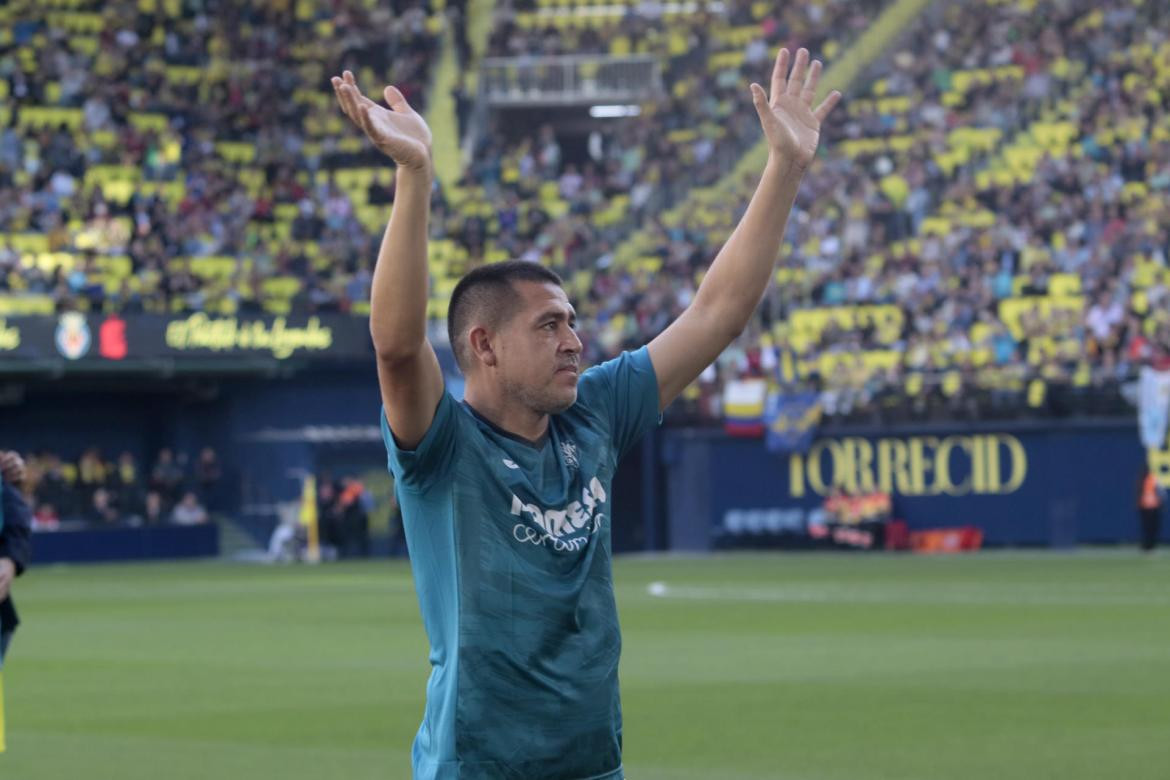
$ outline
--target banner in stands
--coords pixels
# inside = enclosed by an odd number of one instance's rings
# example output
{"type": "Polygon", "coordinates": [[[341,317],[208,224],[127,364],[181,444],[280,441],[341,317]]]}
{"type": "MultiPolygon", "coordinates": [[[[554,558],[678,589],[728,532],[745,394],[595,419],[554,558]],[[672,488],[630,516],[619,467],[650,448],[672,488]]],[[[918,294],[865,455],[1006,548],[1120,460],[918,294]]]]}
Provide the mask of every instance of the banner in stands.
{"type": "Polygon", "coordinates": [[[238,317],[199,313],[173,316],[151,315],[92,315],[65,313],[55,317],[0,318],[0,369],[21,370],[52,362],[69,369],[99,370],[121,368],[163,360],[180,370],[186,360],[206,367],[209,360],[230,364],[258,360],[277,363],[292,360],[367,360],[372,356],[367,319],[343,315],[238,317]]]}
{"type": "Polygon", "coordinates": [[[1170,371],[1159,371],[1147,366],[1141,369],[1139,391],[1139,423],[1142,442],[1146,448],[1157,450],[1166,445],[1168,421],[1170,421],[1170,371]]]}
{"type": "Polygon", "coordinates": [[[821,417],[821,407],[818,393],[812,392],[802,393],[773,393],[768,399],[764,417],[766,427],[765,443],[770,451],[778,453],[807,451],[811,445],[816,433],[816,429],[821,417]]]}
{"type": "Polygon", "coordinates": [[[696,432],[666,431],[662,444],[672,541],[691,548],[760,543],[786,536],[795,542],[808,537],[824,522],[834,496],[889,496],[893,518],[906,520],[911,530],[969,525],[983,530],[984,543],[1063,545],[1137,539],[1136,487],[1144,455],[1132,421],[1118,423],[974,426],[965,428],[871,429],[848,435],[823,435],[804,452],[773,453],[764,442],[696,432]]]}

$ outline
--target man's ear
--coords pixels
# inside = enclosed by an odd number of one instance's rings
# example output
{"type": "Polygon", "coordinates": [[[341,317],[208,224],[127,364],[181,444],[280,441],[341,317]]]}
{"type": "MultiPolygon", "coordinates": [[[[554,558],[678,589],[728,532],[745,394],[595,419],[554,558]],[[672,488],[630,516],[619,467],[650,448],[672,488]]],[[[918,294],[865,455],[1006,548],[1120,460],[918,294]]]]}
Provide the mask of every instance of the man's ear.
{"type": "Polygon", "coordinates": [[[488,366],[497,366],[497,356],[495,352],[487,329],[480,325],[469,330],[468,337],[473,355],[476,360],[488,366]]]}

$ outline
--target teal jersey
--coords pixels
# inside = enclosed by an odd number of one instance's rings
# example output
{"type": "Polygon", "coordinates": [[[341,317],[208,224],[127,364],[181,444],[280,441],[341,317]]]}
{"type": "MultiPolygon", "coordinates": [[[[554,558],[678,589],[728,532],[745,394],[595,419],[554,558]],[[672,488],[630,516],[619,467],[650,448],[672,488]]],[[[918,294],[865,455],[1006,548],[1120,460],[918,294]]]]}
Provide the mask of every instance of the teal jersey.
{"type": "Polygon", "coordinates": [[[427,434],[412,452],[398,448],[382,414],[382,430],[396,487],[432,664],[424,716],[412,749],[415,780],[541,780],[621,780],[622,727],[618,685],[620,636],[611,569],[611,483],[619,457],[659,421],[657,380],[645,347],[585,371],[579,379],[577,403],[563,413],[551,416],[546,439],[537,446],[502,431],[444,391],[427,434]]]}

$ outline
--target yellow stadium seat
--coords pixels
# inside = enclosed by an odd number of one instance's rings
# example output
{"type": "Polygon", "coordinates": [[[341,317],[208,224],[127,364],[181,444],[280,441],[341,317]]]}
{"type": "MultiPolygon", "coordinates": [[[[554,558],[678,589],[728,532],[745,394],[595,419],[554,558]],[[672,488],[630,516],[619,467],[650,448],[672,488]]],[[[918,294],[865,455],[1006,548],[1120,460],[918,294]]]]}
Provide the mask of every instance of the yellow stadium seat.
{"type": "Polygon", "coordinates": [[[1131,203],[1138,200],[1144,199],[1149,193],[1148,185],[1144,182],[1140,181],[1133,181],[1125,184],[1122,193],[1122,199],[1127,202],[1131,203]]]}
{"type": "Polygon", "coordinates": [[[302,286],[300,278],[284,276],[282,277],[274,277],[263,280],[261,287],[263,293],[266,298],[290,299],[300,291],[302,286]]]}
{"type": "Polygon", "coordinates": [[[17,295],[0,293],[0,315],[11,316],[25,316],[52,315],[55,311],[55,303],[53,297],[48,295],[17,295]]]}
{"type": "Polygon", "coordinates": [[[919,231],[923,235],[933,235],[944,236],[950,233],[952,229],[952,225],[950,220],[940,217],[928,217],[923,220],[919,231]]]}
{"type": "Polygon", "coordinates": [[[949,398],[956,396],[962,390],[962,378],[960,372],[951,370],[945,373],[942,379],[941,388],[943,395],[949,398]]]}
{"type": "Polygon", "coordinates": [[[98,34],[102,31],[104,24],[102,16],[97,13],[84,13],[72,10],[63,12],[48,14],[46,18],[51,26],[63,28],[72,33],[79,33],[98,34]]]}
{"type": "Polygon", "coordinates": [[[10,233],[8,234],[0,234],[0,245],[6,244],[16,251],[24,253],[33,252],[48,252],[49,244],[47,234],[37,233],[10,233]]]}
{"type": "Polygon", "coordinates": [[[26,267],[35,267],[47,274],[53,273],[59,268],[65,271],[72,270],[77,264],[76,256],[68,252],[42,252],[34,255],[22,255],[21,262],[26,267]]]}
{"type": "Polygon", "coordinates": [[[1052,275],[1049,280],[1049,294],[1055,296],[1068,296],[1079,295],[1081,291],[1081,278],[1078,274],[1064,273],[1052,275]]]}
{"type": "Polygon", "coordinates": [[[1044,405],[1046,399],[1047,383],[1041,379],[1034,379],[1028,384],[1027,393],[1027,401],[1029,405],[1034,408],[1038,408],[1044,405]]]}
{"type": "Polygon", "coordinates": [[[128,118],[131,124],[138,129],[143,130],[153,130],[157,132],[162,132],[168,129],[169,123],[166,114],[154,113],[137,112],[129,114],[128,118]]]}
{"type": "Polygon", "coordinates": [[[72,130],[78,129],[83,121],[83,113],[81,109],[53,107],[49,106],[30,106],[19,109],[18,123],[22,127],[40,128],[44,127],[53,128],[63,125],[72,130]]]}
{"type": "Polygon", "coordinates": [[[227,256],[207,256],[191,258],[190,267],[192,273],[204,279],[213,278],[230,278],[236,271],[239,266],[239,262],[235,257],[227,256]]]}
{"type": "Polygon", "coordinates": [[[106,200],[121,205],[126,205],[134,195],[137,186],[135,182],[123,180],[112,180],[103,182],[100,186],[103,196],[106,200]]]}
{"type": "Polygon", "coordinates": [[[120,282],[131,274],[132,268],[132,262],[129,257],[118,255],[100,255],[95,260],[96,267],[111,278],[120,282]]]}
{"type": "Polygon", "coordinates": [[[244,142],[217,142],[215,146],[216,151],[221,158],[230,162],[237,164],[249,164],[253,162],[255,158],[255,147],[253,144],[244,142]]]}

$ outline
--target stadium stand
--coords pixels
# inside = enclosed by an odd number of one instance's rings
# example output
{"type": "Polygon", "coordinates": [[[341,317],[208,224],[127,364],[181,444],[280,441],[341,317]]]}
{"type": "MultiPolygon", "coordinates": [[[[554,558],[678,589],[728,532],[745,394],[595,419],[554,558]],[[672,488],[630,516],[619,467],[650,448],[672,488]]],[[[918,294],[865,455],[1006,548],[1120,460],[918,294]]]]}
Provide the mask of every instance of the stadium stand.
{"type": "MultiPolygon", "coordinates": [[[[809,174],[792,221],[784,256],[755,327],[723,358],[717,379],[779,373],[781,383],[819,389],[828,414],[889,421],[903,416],[1098,413],[1122,409],[1117,387],[1144,363],[1170,364],[1170,319],[1166,306],[1168,237],[1164,222],[1170,139],[1164,122],[1170,66],[1170,44],[1156,27],[1157,3],[985,3],[980,25],[962,25],[963,5],[935,7],[866,77],[868,85],[846,103],[845,117],[829,126],[828,154],[809,174]]],[[[686,251],[709,255],[730,232],[754,183],[731,181],[732,208],[725,189],[705,190],[662,217],[663,226],[622,248],[619,262],[686,251]]]]}
{"type": "Polygon", "coordinates": [[[204,447],[194,459],[166,448],[160,451],[148,470],[143,469],[131,452],[121,452],[116,459],[109,458],[95,445],[74,458],[65,458],[53,452],[29,453],[26,490],[33,499],[34,521],[37,530],[55,530],[80,526],[110,527],[120,525],[157,525],[177,521],[175,511],[181,516],[192,504],[203,510],[217,511],[224,503],[224,472],[214,449],[204,447]]]}
{"type": "MultiPolygon", "coordinates": [[[[828,414],[853,419],[1111,412],[1120,408],[1119,386],[1143,363],[1170,364],[1166,200],[1170,179],[1170,137],[1164,123],[1170,75],[1170,43],[1155,22],[1159,4],[981,0],[979,25],[962,23],[968,6],[936,5],[854,85],[802,190],[773,287],[745,337],[688,392],[681,415],[718,417],[721,385],[744,376],[775,376],[784,387],[816,389],[828,414]]],[[[267,313],[367,312],[370,268],[393,195],[393,174],[344,124],[324,86],[327,75],[348,67],[367,85],[394,82],[421,109],[445,19],[441,6],[348,0],[325,7],[305,1],[249,6],[211,1],[202,12],[180,0],[98,3],[87,0],[54,0],[28,12],[0,8],[8,38],[0,41],[0,315],[49,315],[63,311],[267,313]]],[[[654,336],[690,300],[702,273],[739,217],[754,181],[723,176],[759,137],[742,88],[762,75],[780,44],[809,45],[831,66],[884,3],[834,1],[781,7],[741,0],[712,4],[537,2],[498,7],[487,53],[506,56],[579,52],[652,54],[660,59],[666,96],[600,134],[590,160],[569,162],[551,123],[521,138],[489,126],[460,180],[436,187],[433,209],[431,316],[440,319],[457,276],[474,264],[512,257],[540,260],[561,272],[584,317],[588,360],[597,361],[654,336]]]]}
{"type": "Polygon", "coordinates": [[[348,67],[368,82],[393,80],[413,102],[423,105],[441,20],[418,4],[277,2],[265,4],[54,0],[31,8],[0,8],[6,23],[0,86],[0,190],[0,314],[48,314],[62,310],[232,313],[347,310],[367,297],[371,238],[383,224],[393,175],[345,126],[324,86],[328,75],[348,67]]]}

